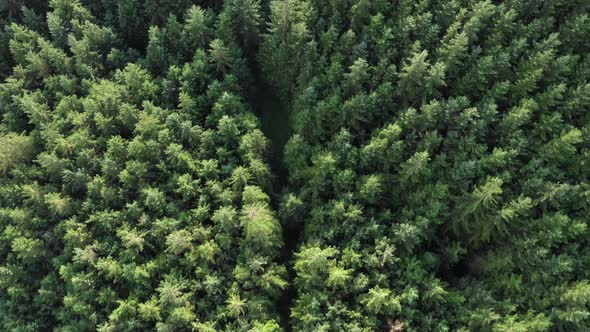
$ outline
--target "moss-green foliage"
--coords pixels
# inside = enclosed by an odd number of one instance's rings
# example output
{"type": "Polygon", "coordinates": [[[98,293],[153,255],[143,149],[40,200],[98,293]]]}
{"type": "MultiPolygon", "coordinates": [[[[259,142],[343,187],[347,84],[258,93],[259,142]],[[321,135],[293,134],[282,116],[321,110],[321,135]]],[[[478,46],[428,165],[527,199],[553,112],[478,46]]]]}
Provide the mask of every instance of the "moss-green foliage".
{"type": "Polygon", "coordinates": [[[281,331],[289,326],[296,331],[590,331],[590,82],[590,7],[586,1],[400,0],[274,0],[180,1],[158,0],[13,0],[0,3],[0,331],[281,331]],[[292,134],[281,155],[285,169],[272,175],[268,156],[291,130],[282,130],[271,148],[251,105],[276,105],[255,99],[275,92],[289,114],[292,134]],[[293,253],[287,252],[298,232],[302,230],[293,253]],[[276,184],[288,172],[288,183],[276,184]]]}
{"type": "Polygon", "coordinates": [[[171,16],[150,28],[145,57],[128,46],[119,26],[100,25],[112,17],[96,16],[78,1],[53,0],[41,25],[49,28],[37,30],[22,21],[7,26],[12,73],[0,86],[0,313],[0,330],[37,331],[110,331],[251,330],[278,331],[275,303],[286,285],[286,268],[276,262],[282,242],[281,226],[269,203],[270,174],[265,155],[268,141],[258,128],[258,122],[244,101],[249,74],[237,44],[239,40],[209,8],[192,6],[178,18],[171,16]]]}
{"type": "Polygon", "coordinates": [[[303,223],[303,240],[294,258],[296,296],[291,312],[294,330],[317,331],[449,331],[462,330],[491,331],[581,331],[590,329],[589,308],[584,299],[590,256],[588,249],[590,124],[589,45],[580,41],[590,37],[589,5],[582,1],[347,1],[275,1],[269,32],[262,45],[282,49],[261,61],[267,72],[280,71],[271,82],[291,97],[295,133],[285,148],[290,190],[284,195],[281,213],[288,222],[303,223]],[[281,47],[281,42],[288,38],[304,47],[281,47]],[[286,17],[293,21],[283,32],[286,17]],[[568,300],[571,293],[579,300],[568,300]]]}

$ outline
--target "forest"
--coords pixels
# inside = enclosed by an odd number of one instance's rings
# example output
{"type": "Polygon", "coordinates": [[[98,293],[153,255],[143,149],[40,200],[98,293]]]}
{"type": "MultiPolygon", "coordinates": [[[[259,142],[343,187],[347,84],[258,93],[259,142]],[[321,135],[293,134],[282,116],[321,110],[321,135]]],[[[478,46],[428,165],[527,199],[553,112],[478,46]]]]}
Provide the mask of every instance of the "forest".
{"type": "Polygon", "coordinates": [[[590,1],[581,0],[0,0],[0,331],[29,332],[121,331],[384,332],[493,332],[590,331],[590,1]]]}

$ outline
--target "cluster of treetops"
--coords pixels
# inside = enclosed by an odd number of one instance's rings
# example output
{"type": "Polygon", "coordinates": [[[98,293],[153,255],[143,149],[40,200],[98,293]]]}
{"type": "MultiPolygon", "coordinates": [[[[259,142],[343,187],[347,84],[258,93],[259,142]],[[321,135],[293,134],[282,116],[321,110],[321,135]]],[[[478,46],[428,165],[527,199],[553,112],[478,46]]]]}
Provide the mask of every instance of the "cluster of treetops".
{"type": "Polygon", "coordinates": [[[5,331],[390,331],[590,331],[590,3],[584,0],[225,0],[13,0],[0,2],[0,330],[5,331]],[[250,91],[262,82],[270,85],[288,111],[292,134],[280,158],[289,177],[280,185],[269,162],[271,138],[262,133],[250,91]],[[294,248],[287,248],[283,229],[301,229],[294,248]]]}

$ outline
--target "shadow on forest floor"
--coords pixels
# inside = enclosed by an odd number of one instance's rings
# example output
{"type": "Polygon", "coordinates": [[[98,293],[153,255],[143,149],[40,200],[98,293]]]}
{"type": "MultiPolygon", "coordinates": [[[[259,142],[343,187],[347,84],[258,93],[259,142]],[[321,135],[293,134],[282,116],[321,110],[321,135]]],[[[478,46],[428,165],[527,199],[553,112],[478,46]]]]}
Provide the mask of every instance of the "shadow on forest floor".
{"type": "MultiPolygon", "coordinates": [[[[261,128],[266,137],[270,140],[269,159],[273,177],[273,190],[271,201],[273,208],[278,211],[282,192],[288,184],[288,173],[283,163],[283,153],[284,147],[291,135],[289,106],[282,102],[273,89],[264,80],[258,71],[254,76],[256,84],[250,93],[250,102],[261,123],[261,128]]],[[[279,302],[279,312],[281,316],[281,324],[287,332],[292,330],[289,322],[291,302],[295,296],[295,290],[292,284],[294,273],[290,264],[301,234],[301,225],[289,224],[282,220],[284,245],[281,251],[280,260],[287,268],[289,285],[283,294],[279,302]]]]}

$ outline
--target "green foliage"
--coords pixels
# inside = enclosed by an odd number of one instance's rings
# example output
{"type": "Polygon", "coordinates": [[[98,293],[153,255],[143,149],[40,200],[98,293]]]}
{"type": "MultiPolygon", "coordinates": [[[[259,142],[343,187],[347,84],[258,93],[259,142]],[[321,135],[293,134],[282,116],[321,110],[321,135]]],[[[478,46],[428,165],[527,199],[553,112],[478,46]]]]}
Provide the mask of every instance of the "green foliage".
{"type": "Polygon", "coordinates": [[[0,137],[0,174],[4,175],[17,165],[25,162],[29,162],[34,157],[35,149],[32,139],[29,136],[19,135],[15,133],[11,133],[0,137]]]}
{"type": "Polygon", "coordinates": [[[583,96],[589,77],[585,44],[579,38],[588,35],[587,5],[581,1],[542,3],[522,1],[351,1],[347,2],[310,0],[301,3],[285,1],[273,9],[289,8],[292,29],[280,29],[279,19],[271,14],[269,30],[263,37],[259,60],[269,78],[289,102],[294,133],[285,147],[285,163],[289,173],[289,183],[278,214],[289,220],[301,220],[304,235],[294,261],[297,296],[291,311],[294,330],[485,331],[580,331],[588,329],[587,305],[572,299],[573,294],[583,294],[588,277],[587,225],[588,215],[588,117],[581,114],[587,109],[583,96]],[[293,40],[284,46],[286,36],[293,40]]]}
{"type": "Polygon", "coordinates": [[[285,1],[271,1],[268,33],[264,37],[260,46],[259,61],[263,63],[262,67],[267,78],[272,85],[276,87],[279,92],[281,97],[286,100],[292,98],[294,83],[297,80],[299,71],[304,64],[302,59],[306,42],[309,40],[309,32],[306,20],[308,2],[300,0],[287,0],[285,1]]]}
{"type": "MultiPolygon", "coordinates": [[[[103,1],[84,6],[81,1],[51,1],[46,21],[34,32],[34,24],[13,23],[8,30],[12,74],[0,83],[0,312],[0,330],[31,331],[52,330],[73,331],[103,331],[220,329],[230,331],[278,331],[276,303],[286,285],[286,269],[278,261],[282,240],[281,227],[265,190],[269,188],[270,176],[266,162],[267,141],[245,103],[248,74],[234,39],[250,42],[252,31],[230,31],[230,35],[218,28],[228,18],[201,7],[155,1],[103,1]],[[142,11],[132,12],[144,6],[153,10],[148,16],[142,11]],[[144,54],[132,49],[146,42],[144,54]],[[177,17],[159,14],[172,12],[182,14],[177,17]]],[[[233,28],[238,29],[236,18],[230,17],[233,28]]],[[[232,14],[240,14],[238,6],[232,14]]]]}
{"type": "Polygon", "coordinates": [[[590,201],[590,22],[588,1],[458,0],[391,1],[275,0],[180,1],[157,0],[0,0],[0,330],[5,331],[487,331],[590,331],[589,213],[590,201]],[[291,133],[267,128],[284,115],[293,133],[283,148],[281,141],[291,133]],[[266,109],[276,93],[284,110],[267,118],[266,109]]]}

